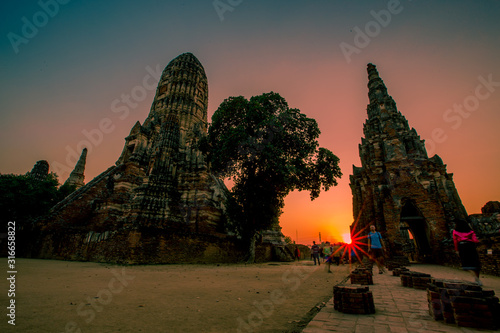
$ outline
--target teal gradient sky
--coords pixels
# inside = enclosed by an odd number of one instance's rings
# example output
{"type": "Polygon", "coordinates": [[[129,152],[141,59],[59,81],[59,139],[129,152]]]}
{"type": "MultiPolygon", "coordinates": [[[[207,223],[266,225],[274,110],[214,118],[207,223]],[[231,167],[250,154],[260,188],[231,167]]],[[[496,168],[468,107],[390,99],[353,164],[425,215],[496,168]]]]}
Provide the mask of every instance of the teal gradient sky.
{"type": "Polygon", "coordinates": [[[184,52],[191,52],[203,63],[209,82],[209,118],[226,97],[242,95],[248,97],[271,91],[279,92],[290,105],[317,120],[321,130],[320,144],[334,152],[340,159],[343,176],[338,185],[311,203],[307,193],[292,193],[286,200],[285,211],[281,218],[283,233],[308,244],[321,232],[323,240],[339,239],[352,222],[352,199],[348,179],[354,165],[360,166],[358,151],[368,102],[366,64],[374,63],[399,109],[426,142],[429,156],[438,153],[453,175],[458,192],[469,214],[478,213],[487,201],[500,200],[500,39],[500,1],[316,1],[290,0],[284,1],[242,0],[219,17],[212,1],[92,1],[74,0],[54,7],[55,0],[43,1],[1,1],[0,9],[0,173],[23,174],[31,170],[37,160],[46,159],[63,183],[74,166],[75,159],[69,151],[80,153],[85,131],[95,133],[103,119],[109,119],[101,138],[95,136],[87,158],[86,183],[113,164],[120,155],[125,139],[136,120],[142,122],[148,116],[155,89],[145,89],[145,82],[156,87],[151,72],[160,71],[175,57],[184,52]],[[372,36],[347,60],[340,47],[342,42],[355,46],[357,31],[378,25],[379,29],[369,32],[372,36]],[[37,21],[41,27],[16,48],[11,41],[13,34],[23,38],[23,25],[37,21]],[[478,90],[481,97],[473,111],[460,113],[453,112],[453,106],[473,102],[478,90]],[[128,114],[114,112],[117,106],[125,106],[121,96],[136,92],[136,98],[127,106],[128,114]],[[382,26],[371,14],[394,11],[382,26]],[[51,4],[52,16],[44,13],[41,3],[51,4]],[[495,82],[485,88],[480,78],[495,82]],[[148,95],[137,95],[142,88],[148,95]]]}

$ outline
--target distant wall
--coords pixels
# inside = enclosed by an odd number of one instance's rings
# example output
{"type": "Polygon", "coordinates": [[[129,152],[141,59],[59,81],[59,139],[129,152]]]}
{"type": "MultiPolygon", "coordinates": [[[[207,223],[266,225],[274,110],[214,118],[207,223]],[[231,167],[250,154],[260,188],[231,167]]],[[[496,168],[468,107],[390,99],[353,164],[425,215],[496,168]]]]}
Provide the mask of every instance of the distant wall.
{"type": "Polygon", "coordinates": [[[497,236],[482,240],[477,248],[481,263],[482,267],[481,272],[487,274],[495,275],[496,276],[500,276],[500,234],[497,236]]]}
{"type": "Polygon", "coordinates": [[[500,205],[500,203],[491,201],[486,204],[481,210],[484,214],[475,214],[469,215],[472,227],[480,240],[477,249],[481,262],[482,267],[481,271],[484,273],[493,275],[500,276],[500,218],[497,216],[500,212],[496,211],[500,205]]]}
{"type": "Polygon", "coordinates": [[[294,245],[289,245],[285,246],[292,252],[290,253],[294,253],[296,247],[298,247],[300,252],[300,260],[309,259],[311,259],[310,249],[308,246],[300,244],[292,244],[294,245]]]}
{"type": "MultiPolygon", "coordinates": [[[[64,228],[56,232],[52,230],[48,232],[18,232],[16,246],[16,257],[47,259],[101,262],[123,264],[172,264],[185,263],[189,264],[220,263],[233,263],[244,262],[247,258],[247,246],[234,237],[223,236],[219,237],[213,235],[168,233],[159,234],[157,230],[147,231],[107,231],[102,233],[81,231],[64,228]]],[[[276,260],[273,250],[273,245],[258,243],[255,249],[255,262],[266,262],[276,260]]],[[[0,238],[0,257],[7,257],[6,243],[0,238]]]]}
{"type": "Polygon", "coordinates": [[[192,263],[236,262],[240,260],[241,252],[233,241],[226,239],[220,239],[212,236],[196,235],[162,234],[152,231],[139,231],[135,230],[115,232],[91,233],[70,232],[66,230],[62,232],[51,232],[41,236],[28,255],[35,258],[40,258],[85,261],[108,262],[126,264],[192,263]]]}

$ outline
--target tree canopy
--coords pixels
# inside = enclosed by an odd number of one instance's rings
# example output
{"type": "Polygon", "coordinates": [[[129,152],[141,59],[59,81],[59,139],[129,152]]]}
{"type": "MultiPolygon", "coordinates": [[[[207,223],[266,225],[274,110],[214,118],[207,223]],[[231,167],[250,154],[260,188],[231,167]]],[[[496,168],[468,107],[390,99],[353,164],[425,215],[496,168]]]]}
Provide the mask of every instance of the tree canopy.
{"type": "Polygon", "coordinates": [[[319,147],[318,139],[320,132],[317,122],[296,109],[289,107],[285,99],[276,93],[271,92],[252,97],[248,100],[241,96],[227,98],[214,113],[205,144],[208,151],[212,171],[223,178],[229,178],[234,181],[231,202],[228,208],[231,217],[238,222],[238,230],[243,237],[253,237],[257,231],[268,229],[277,224],[284,205],[284,199],[292,190],[309,191],[311,200],[317,198],[322,190],[326,191],[337,184],[337,180],[342,174],[338,164],[340,159],[327,149],[319,147]]]}
{"type": "Polygon", "coordinates": [[[58,184],[57,174],[51,173],[43,180],[38,180],[34,179],[28,175],[16,175],[8,174],[0,175],[0,210],[4,219],[8,221],[15,221],[17,226],[22,227],[30,225],[35,219],[48,213],[50,208],[74,190],[74,187],[62,186],[58,189],[58,184]]]}

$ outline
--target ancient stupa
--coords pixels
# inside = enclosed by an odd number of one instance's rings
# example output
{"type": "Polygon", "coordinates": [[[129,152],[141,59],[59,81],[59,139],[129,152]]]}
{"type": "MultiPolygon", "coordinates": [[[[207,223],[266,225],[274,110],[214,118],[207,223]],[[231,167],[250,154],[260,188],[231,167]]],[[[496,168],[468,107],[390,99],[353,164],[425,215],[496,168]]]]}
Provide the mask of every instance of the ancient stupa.
{"type": "MultiPolygon", "coordinates": [[[[203,66],[193,54],[185,53],[172,60],[164,69],[148,116],[142,125],[138,121],[132,128],[116,165],[111,167],[71,194],[53,208],[49,216],[38,224],[39,233],[31,254],[36,257],[135,263],[176,262],[194,260],[210,261],[211,256],[221,260],[232,253],[225,248],[225,235],[221,226],[226,186],[210,173],[204,154],[197,147],[198,141],[207,131],[208,82],[203,66]]],[[[75,168],[79,182],[84,183],[78,177],[81,170],[75,168]]]]}
{"type": "Polygon", "coordinates": [[[66,181],[65,181],[64,185],[70,186],[74,186],[75,188],[76,189],[83,186],[84,184],[84,175],[87,153],[87,148],[83,148],[81,155],[75,166],[74,170],[70,173],[70,175],[66,181]]]}
{"type": "Polygon", "coordinates": [[[31,171],[27,173],[28,176],[38,181],[42,181],[46,179],[49,173],[49,165],[47,161],[45,160],[40,160],[36,162],[31,171]]]}
{"type": "Polygon", "coordinates": [[[364,136],[359,147],[361,167],[353,166],[353,173],[350,177],[350,185],[353,197],[353,211],[354,221],[351,227],[353,233],[361,232],[360,235],[367,235],[369,224],[375,224],[378,230],[382,232],[388,242],[389,251],[392,256],[412,253],[421,260],[444,261],[445,252],[450,248],[450,233],[455,218],[468,216],[454,185],[452,174],[447,172],[446,166],[438,155],[428,158],[424,142],[420,138],[415,129],[409,127],[408,122],[398,110],[374,64],[368,64],[368,89],[369,103],[367,107],[368,118],[363,127],[364,136]]]}

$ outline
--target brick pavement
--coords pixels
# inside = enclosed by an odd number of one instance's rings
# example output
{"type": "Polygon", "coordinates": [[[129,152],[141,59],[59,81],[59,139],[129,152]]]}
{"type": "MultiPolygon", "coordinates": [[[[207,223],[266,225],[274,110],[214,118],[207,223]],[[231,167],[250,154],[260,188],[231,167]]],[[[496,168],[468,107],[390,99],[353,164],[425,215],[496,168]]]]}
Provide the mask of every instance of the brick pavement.
{"type": "MultiPolygon", "coordinates": [[[[388,332],[401,333],[420,332],[500,332],[467,328],[436,321],[429,315],[426,290],[420,290],[401,286],[400,277],[393,276],[391,271],[384,274],[375,274],[379,271],[374,267],[373,285],[368,285],[373,294],[375,306],[375,314],[356,315],[352,314],[344,314],[333,309],[333,297],[327,304],[301,332],[308,333],[341,332],[369,333],[388,332]]],[[[407,268],[413,271],[431,274],[435,278],[462,280],[472,282],[473,278],[471,274],[454,268],[435,265],[413,264],[407,268]]],[[[494,289],[496,296],[500,296],[500,277],[481,275],[483,283],[483,289],[494,289]]],[[[345,285],[351,285],[348,280],[345,285]]]]}

